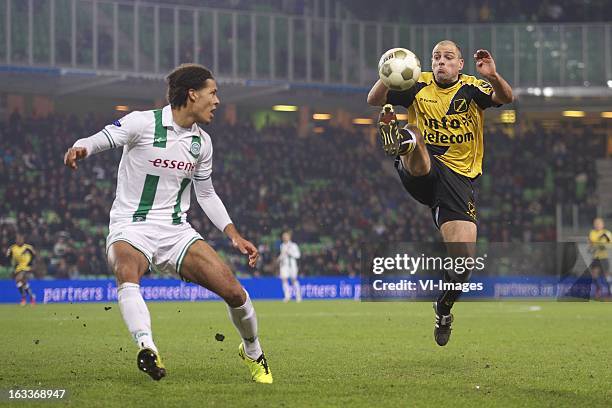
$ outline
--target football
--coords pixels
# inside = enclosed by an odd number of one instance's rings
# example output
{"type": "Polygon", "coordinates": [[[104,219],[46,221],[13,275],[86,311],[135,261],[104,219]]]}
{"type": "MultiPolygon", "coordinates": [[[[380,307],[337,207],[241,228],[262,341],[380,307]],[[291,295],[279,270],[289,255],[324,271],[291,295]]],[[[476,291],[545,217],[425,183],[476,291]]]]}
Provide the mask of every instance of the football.
{"type": "Polygon", "coordinates": [[[412,51],[402,48],[394,48],[385,52],[382,56],[378,64],[379,76],[382,81],[389,89],[402,91],[410,88],[415,84],[419,77],[421,72],[421,65],[419,60],[412,51]]]}

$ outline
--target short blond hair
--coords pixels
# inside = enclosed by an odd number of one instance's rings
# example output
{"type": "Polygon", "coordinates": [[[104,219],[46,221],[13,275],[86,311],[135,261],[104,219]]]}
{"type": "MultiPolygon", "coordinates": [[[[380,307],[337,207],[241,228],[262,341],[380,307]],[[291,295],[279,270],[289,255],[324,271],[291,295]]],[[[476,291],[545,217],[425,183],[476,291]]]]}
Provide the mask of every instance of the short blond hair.
{"type": "Polygon", "coordinates": [[[457,49],[458,57],[461,59],[463,59],[461,49],[454,41],[448,40],[443,40],[439,42],[434,46],[434,49],[439,46],[448,45],[453,46],[457,49]]]}

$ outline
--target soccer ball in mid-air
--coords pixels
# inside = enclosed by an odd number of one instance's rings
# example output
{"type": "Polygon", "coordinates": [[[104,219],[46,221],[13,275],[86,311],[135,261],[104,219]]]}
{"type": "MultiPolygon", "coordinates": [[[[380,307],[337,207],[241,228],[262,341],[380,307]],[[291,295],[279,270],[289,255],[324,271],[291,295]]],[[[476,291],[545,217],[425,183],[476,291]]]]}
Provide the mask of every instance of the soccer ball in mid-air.
{"type": "Polygon", "coordinates": [[[421,64],[415,54],[408,50],[403,48],[394,48],[385,52],[382,56],[378,64],[379,76],[382,81],[389,89],[402,91],[410,88],[415,84],[419,77],[421,72],[421,64]]]}

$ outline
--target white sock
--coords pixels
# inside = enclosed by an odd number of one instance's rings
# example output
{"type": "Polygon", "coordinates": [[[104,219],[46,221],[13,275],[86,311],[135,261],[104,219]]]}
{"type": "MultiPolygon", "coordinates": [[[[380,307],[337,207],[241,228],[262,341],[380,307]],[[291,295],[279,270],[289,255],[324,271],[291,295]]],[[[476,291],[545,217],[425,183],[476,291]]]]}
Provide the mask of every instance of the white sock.
{"type": "Polygon", "coordinates": [[[118,288],[118,303],[124,321],[134,340],[137,344],[139,348],[149,348],[158,351],[153,341],[151,329],[151,321],[148,309],[141,294],[139,285],[132,283],[123,283],[118,288]]]}
{"type": "Polygon", "coordinates": [[[262,351],[257,334],[258,330],[257,317],[249,295],[245,289],[246,299],[245,303],[241,306],[233,308],[228,305],[228,309],[230,318],[237,329],[242,339],[246,354],[252,359],[255,360],[260,357],[262,351]]]}
{"type": "Polygon", "coordinates": [[[301,289],[301,287],[299,282],[296,278],[293,283],[293,287],[295,292],[296,301],[299,302],[302,300],[301,289]]]}
{"type": "Polygon", "coordinates": [[[282,285],[283,285],[284,300],[288,301],[289,300],[291,299],[291,288],[289,284],[286,280],[284,280],[282,285]]]}

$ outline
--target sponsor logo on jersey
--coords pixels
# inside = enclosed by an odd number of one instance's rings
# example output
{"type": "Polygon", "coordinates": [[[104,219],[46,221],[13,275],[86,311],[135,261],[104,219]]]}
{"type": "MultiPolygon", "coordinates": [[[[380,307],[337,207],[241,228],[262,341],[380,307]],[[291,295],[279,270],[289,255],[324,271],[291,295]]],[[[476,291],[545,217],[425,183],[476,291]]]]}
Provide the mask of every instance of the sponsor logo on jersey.
{"type": "MultiPolygon", "coordinates": [[[[458,129],[462,126],[462,121],[464,125],[470,119],[464,119],[463,117],[459,118],[454,118],[450,119],[443,115],[440,119],[434,118],[429,118],[426,116],[424,116],[424,119],[426,126],[433,130],[436,130],[440,128],[445,129],[458,129]]],[[[458,107],[461,105],[459,103],[458,107]]]]}
{"type": "MultiPolygon", "coordinates": [[[[451,144],[459,144],[467,142],[473,142],[475,138],[473,133],[469,131],[464,134],[449,134],[446,132],[441,132],[437,129],[452,130],[457,130],[461,129],[462,125],[466,127],[473,124],[473,120],[469,114],[457,115],[449,119],[446,115],[439,118],[430,118],[424,115],[423,120],[425,127],[423,130],[423,136],[426,142],[432,144],[440,144],[444,145],[451,144]]],[[[454,102],[459,110],[467,109],[467,103],[465,99],[458,99],[454,102]]]]}
{"type": "Polygon", "coordinates": [[[429,103],[438,103],[438,101],[436,100],[423,98],[422,96],[421,98],[420,96],[419,101],[429,103]]]}
{"type": "Polygon", "coordinates": [[[116,120],[112,122],[112,125],[114,125],[118,127],[121,127],[121,124],[119,120],[116,120]]]}
{"type": "Polygon", "coordinates": [[[187,162],[176,160],[164,159],[159,158],[152,160],[148,160],[154,167],[163,168],[191,171],[195,170],[195,163],[187,162]]]}
{"type": "Polygon", "coordinates": [[[435,133],[428,133],[426,129],[423,136],[427,143],[434,144],[460,144],[466,142],[470,142],[474,141],[474,136],[472,132],[468,132],[464,134],[451,134],[449,135],[440,133],[439,131],[435,131],[435,133]]]}

